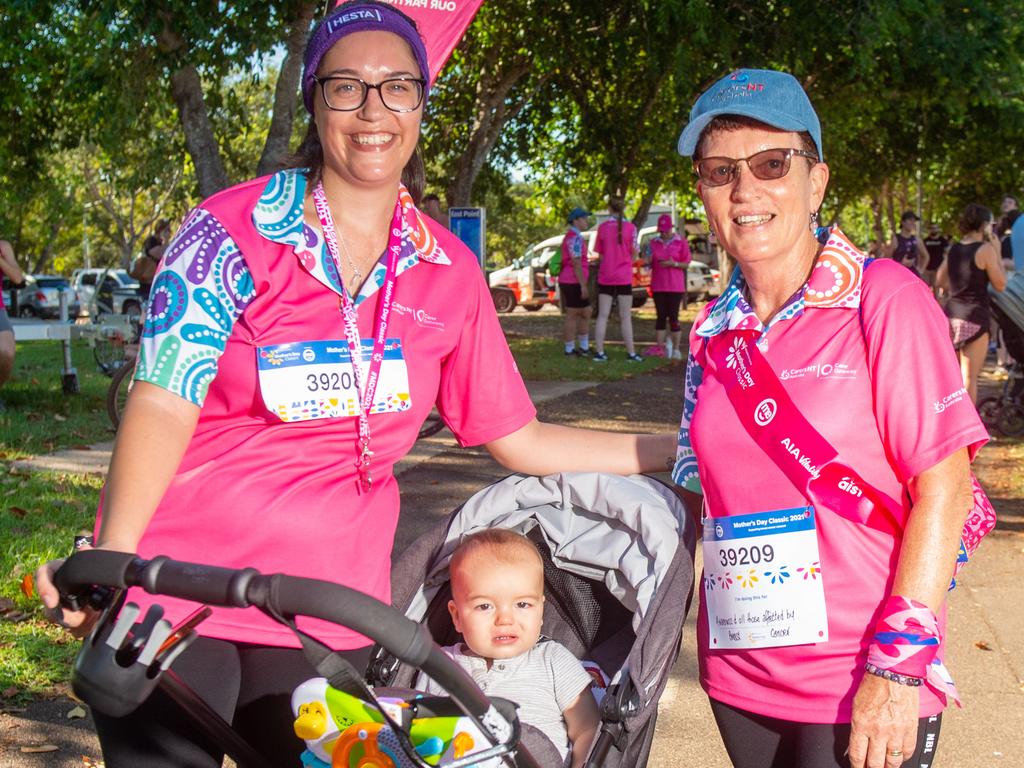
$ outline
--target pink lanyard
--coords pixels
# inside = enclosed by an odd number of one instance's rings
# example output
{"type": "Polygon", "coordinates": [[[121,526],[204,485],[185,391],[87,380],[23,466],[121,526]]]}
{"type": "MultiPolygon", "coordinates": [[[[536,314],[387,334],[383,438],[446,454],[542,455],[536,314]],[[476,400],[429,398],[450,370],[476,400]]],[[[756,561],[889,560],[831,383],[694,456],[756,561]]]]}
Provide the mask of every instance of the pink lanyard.
{"type": "Polygon", "coordinates": [[[369,415],[379,377],[395,286],[398,262],[402,244],[403,221],[401,201],[397,200],[389,232],[385,279],[379,295],[375,320],[372,352],[368,369],[364,376],[362,348],[355,305],[349,297],[341,279],[342,265],[333,219],[322,182],[318,182],[313,192],[313,198],[326,246],[335,263],[341,284],[340,304],[345,332],[352,362],[355,385],[360,396],[358,440],[359,457],[356,463],[360,488],[364,493],[372,488],[370,437],[369,415]]]}
{"type": "Polygon", "coordinates": [[[900,537],[902,528],[903,509],[898,503],[873,487],[840,458],[836,450],[804,417],[756,345],[758,331],[736,330],[710,340],[706,346],[707,354],[716,364],[719,378],[742,425],[756,443],[778,466],[794,486],[817,506],[830,509],[847,519],[900,537]]]}

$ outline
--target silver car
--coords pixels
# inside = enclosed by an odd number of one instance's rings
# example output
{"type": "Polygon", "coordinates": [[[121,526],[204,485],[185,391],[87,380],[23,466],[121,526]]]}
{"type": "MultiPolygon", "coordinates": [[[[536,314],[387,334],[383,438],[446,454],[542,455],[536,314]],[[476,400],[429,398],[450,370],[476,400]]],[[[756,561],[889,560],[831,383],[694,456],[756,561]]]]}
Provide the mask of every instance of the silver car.
{"type": "MultiPolygon", "coordinates": [[[[79,315],[80,307],[77,295],[72,289],[67,278],[50,275],[25,275],[25,286],[17,291],[17,315],[22,318],[59,319],[60,295],[62,291],[68,293],[68,316],[72,321],[79,315]]],[[[13,314],[15,306],[9,306],[8,310],[13,314]]]]}

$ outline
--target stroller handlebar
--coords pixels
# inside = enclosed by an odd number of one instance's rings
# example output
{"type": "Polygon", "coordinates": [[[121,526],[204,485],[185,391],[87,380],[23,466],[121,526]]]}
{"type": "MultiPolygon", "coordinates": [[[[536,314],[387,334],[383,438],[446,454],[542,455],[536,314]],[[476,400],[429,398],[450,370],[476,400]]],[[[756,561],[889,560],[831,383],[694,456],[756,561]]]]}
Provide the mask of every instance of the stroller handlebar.
{"type": "MultiPolygon", "coordinates": [[[[467,674],[434,643],[427,629],[407,618],[398,610],[366,594],[332,582],[280,574],[264,575],[251,568],[237,570],[172,560],[161,555],[147,561],[133,554],[94,549],[80,551],[69,557],[55,575],[54,582],[63,599],[78,600],[98,586],[120,588],[139,587],[152,594],[171,596],[222,607],[258,607],[281,615],[301,615],[329,621],[346,626],[378,643],[397,658],[420,669],[445,689],[464,712],[493,733],[497,722],[497,730],[518,735],[518,723],[505,720],[467,674]]],[[[520,747],[515,756],[516,764],[522,768],[538,768],[526,749],[520,747]]]]}

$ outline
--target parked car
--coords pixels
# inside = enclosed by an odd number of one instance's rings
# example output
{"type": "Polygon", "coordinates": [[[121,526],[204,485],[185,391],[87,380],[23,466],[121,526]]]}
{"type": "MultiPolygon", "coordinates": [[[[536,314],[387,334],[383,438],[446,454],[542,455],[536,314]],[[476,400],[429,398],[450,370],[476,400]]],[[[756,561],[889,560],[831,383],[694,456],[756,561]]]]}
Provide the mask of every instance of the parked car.
{"type": "MultiPolygon", "coordinates": [[[[560,298],[557,287],[557,280],[549,275],[547,266],[554,254],[560,250],[565,234],[559,234],[528,247],[524,255],[510,265],[493,271],[489,274],[489,284],[497,312],[511,312],[518,304],[530,311],[540,310],[547,303],[558,304],[560,298]]],[[[641,257],[633,265],[633,308],[642,306],[649,296],[650,270],[641,257]]],[[[592,252],[597,230],[593,228],[582,233],[588,241],[588,249],[592,262],[591,270],[596,269],[597,255],[592,252]]]]}
{"type": "MultiPolygon", "coordinates": [[[[688,302],[700,300],[718,294],[718,273],[698,258],[695,248],[691,244],[691,254],[693,258],[687,268],[686,290],[688,302]]],[[[645,254],[648,243],[658,235],[657,227],[645,227],[640,230],[638,234],[641,255],[645,254]]],[[[650,267],[645,260],[642,267],[634,265],[634,284],[638,283],[638,270],[645,270],[646,287],[650,285],[650,267]]],[[[633,305],[636,306],[636,298],[633,305]]]]}
{"type": "Polygon", "coordinates": [[[68,317],[73,320],[79,315],[80,303],[67,278],[50,275],[25,275],[25,286],[17,291],[17,301],[9,303],[9,309],[17,308],[17,315],[22,318],[58,319],[60,315],[60,294],[65,291],[68,295],[68,317]]]}
{"type": "Polygon", "coordinates": [[[125,269],[100,268],[86,268],[75,270],[72,276],[72,284],[79,298],[81,305],[90,316],[106,313],[134,315],[141,315],[143,302],[138,281],[132,278],[125,269]]]}

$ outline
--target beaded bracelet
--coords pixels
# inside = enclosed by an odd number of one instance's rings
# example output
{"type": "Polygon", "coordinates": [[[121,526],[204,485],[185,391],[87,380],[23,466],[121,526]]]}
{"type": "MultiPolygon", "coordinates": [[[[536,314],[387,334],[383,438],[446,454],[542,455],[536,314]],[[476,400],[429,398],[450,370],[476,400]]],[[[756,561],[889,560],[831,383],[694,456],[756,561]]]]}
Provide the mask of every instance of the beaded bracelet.
{"type": "Polygon", "coordinates": [[[924,682],[923,678],[905,675],[881,668],[870,663],[865,663],[865,669],[868,673],[885,679],[898,684],[914,687],[922,686],[924,682]]]}

